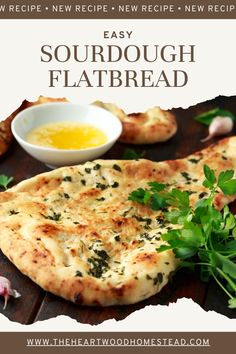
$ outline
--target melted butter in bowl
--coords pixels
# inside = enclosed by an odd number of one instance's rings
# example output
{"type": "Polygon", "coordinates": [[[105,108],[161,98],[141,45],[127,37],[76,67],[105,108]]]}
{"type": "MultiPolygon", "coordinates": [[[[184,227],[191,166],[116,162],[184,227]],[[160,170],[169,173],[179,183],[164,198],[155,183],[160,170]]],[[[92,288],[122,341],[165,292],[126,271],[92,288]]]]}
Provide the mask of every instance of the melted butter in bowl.
{"type": "Polygon", "coordinates": [[[112,147],[119,137],[122,131],[122,125],[119,119],[108,111],[92,105],[81,105],[73,103],[56,102],[54,103],[49,103],[33,106],[22,111],[16,116],[12,123],[12,131],[15,138],[25,151],[38,160],[53,168],[68,165],[73,165],[87,161],[91,161],[103,155],[112,147]]]}
{"type": "Polygon", "coordinates": [[[93,125],[80,123],[76,122],[71,122],[65,121],[63,122],[56,122],[52,123],[44,124],[32,130],[27,134],[26,141],[32,144],[45,147],[60,149],[65,149],[70,150],[91,148],[92,147],[96,147],[104,144],[108,141],[106,134],[101,130],[93,125]]]}

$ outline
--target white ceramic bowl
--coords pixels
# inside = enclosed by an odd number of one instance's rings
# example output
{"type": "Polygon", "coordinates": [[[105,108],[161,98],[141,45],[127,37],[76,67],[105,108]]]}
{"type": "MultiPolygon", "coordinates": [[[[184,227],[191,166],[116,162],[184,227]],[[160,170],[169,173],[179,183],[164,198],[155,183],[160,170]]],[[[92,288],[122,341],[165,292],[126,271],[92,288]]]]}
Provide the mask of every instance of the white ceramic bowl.
{"type": "Polygon", "coordinates": [[[15,138],[25,151],[38,160],[53,168],[68,165],[74,165],[83,162],[92,160],[102,155],[109,150],[119,137],[122,131],[122,126],[120,120],[115,116],[109,112],[101,108],[90,105],[81,105],[70,103],[58,102],[56,103],[50,103],[34,106],[24,110],[16,116],[12,123],[12,131],[15,138]],[[83,149],[68,150],[51,148],[34,145],[26,141],[26,137],[29,132],[41,125],[53,122],[60,122],[62,121],[69,121],[83,123],[93,125],[103,131],[107,136],[107,142],[99,146],[83,149]]]}

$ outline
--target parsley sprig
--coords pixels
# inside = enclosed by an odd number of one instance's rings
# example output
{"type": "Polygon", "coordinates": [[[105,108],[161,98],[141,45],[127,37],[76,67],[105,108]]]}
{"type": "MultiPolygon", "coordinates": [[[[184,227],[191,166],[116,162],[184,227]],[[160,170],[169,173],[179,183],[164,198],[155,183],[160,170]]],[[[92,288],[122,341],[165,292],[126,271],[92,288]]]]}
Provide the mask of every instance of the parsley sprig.
{"type": "Polygon", "coordinates": [[[164,218],[177,227],[162,235],[162,239],[167,243],[161,246],[157,249],[158,253],[171,249],[179,260],[179,268],[187,267],[193,269],[198,265],[200,268],[200,273],[202,281],[207,281],[212,277],[229,297],[228,308],[236,308],[236,218],[230,211],[228,206],[225,206],[221,212],[215,208],[214,201],[216,194],[221,191],[225,195],[236,195],[236,179],[233,178],[234,174],[233,170],[222,171],[217,177],[215,173],[209,166],[205,165],[204,170],[205,179],[202,185],[209,190],[207,197],[201,199],[192,207],[189,202],[189,192],[176,189],[168,190],[168,186],[155,182],[150,182],[147,189],[140,188],[130,194],[128,199],[149,206],[154,210],[163,210],[164,218]]]}

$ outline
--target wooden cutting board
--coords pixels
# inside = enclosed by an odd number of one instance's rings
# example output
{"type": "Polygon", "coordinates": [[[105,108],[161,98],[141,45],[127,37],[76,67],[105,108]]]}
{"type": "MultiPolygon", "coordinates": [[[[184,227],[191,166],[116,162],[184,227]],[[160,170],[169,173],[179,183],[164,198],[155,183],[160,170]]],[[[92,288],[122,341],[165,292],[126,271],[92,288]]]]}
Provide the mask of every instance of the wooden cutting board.
{"type": "MultiPolygon", "coordinates": [[[[184,297],[191,298],[207,310],[214,310],[231,318],[236,318],[236,310],[229,310],[227,307],[227,299],[221,290],[214,282],[207,283],[202,283],[198,278],[197,274],[190,274],[185,271],[181,271],[174,276],[172,282],[165,287],[160,293],[146,300],[134,305],[122,306],[115,306],[106,308],[77,306],[42,290],[29,279],[18,271],[15,266],[10,263],[4,255],[0,252],[0,275],[4,276],[10,279],[13,285],[23,296],[19,299],[11,299],[5,311],[2,310],[3,302],[0,298],[0,312],[4,313],[10,320],[19,322],[25,324],[29,324],[38,320],[42,320],[54,317],[58,315],[67,315],[83,323],[97,324],[102,322],[107,319],[112,319],[121,320],[133,312],[148,305],[163,304],[174,302],[179,298],[184,297]]],[[[202,103],[184,110],[179,108],[172,110],[178,121],[178,132],[175,137],[169,141],[164,143],[137,147],[118,143],[103,157],[107,159],[121,159],[125,148],[134,148],[138,151],[145,151],[145,158],[157,161],[180,158],[208,146],[212,142],[216,142],[217,139],[204,144],[199,141],[207,135],[207,128],[193,120],[194,116],[215,107],[219,107],[227,109],[236,114],[236,97],[225,97],[221,96],[213,100],[202,103]]],[[[6,155],[1,158],[0,163],[0,174],[5,174],[10,176],[14,176],[14,183],[17,183],[25,179],[49,170],[45,165],[37,161],[24,152],[19,145],[15,142],[6,155]]],[[[236,202],[231,206],[236,212],[236,202]]],[[[236,128],[232,134],[236,134],[236,128]]]]}

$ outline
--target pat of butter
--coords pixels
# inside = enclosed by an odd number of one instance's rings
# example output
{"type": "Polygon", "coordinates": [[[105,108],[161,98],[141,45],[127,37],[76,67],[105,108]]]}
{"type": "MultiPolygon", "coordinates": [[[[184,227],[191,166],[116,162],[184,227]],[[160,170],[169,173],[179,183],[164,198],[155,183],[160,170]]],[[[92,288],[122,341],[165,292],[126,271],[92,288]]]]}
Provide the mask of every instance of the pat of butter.
{"type": "Polygon", "coordinates": [[[107,142],[107,136],[103,131],[92,125],[85,124],[69,121],[65,121],[61,122],[51,123],[45,124],[38,127],[29,132],[26,138],[27,141],[32,144],[47,147],[59,149],[66,149],[70,150],[75,149],[84,149],[99,146],[107,142]]]}

